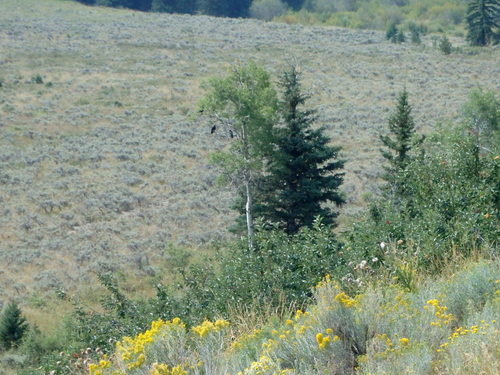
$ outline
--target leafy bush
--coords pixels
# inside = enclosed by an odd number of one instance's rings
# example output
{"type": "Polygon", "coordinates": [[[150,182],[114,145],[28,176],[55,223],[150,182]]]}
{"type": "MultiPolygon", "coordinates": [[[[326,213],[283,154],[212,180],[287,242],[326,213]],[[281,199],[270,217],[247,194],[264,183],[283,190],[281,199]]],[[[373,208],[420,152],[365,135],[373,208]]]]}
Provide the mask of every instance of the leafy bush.
{"type": "Polygon", "coordinates": [[[354,226],[352,232],[348,234],[347,251],[357,256],[356,263],[376,258],[382,261],[375,263],[394,266],[404,259],[425,270],[435,272],[442,268],[449,260],[458,255],[465,257],[476,251],[488,251],[496,246],[499,233],[498,189],[499,185],[499,169],[498,145],[492,145],[488,148],[481,148],[481,139],[472,132],[465,119],[466,124],[452,129],[444,129],[428,138],[423,144],[422,156],[413,161],[397,177],[405,187],[405,197],[386,197],[382,200],[374,201],[366,218],[354,226]]]}
{"type": "Polygon", "coordinates": [[[439,47],[440,51],[447,55],[451,54],[453,47],[451,43],[447,37],[445,36],[447,35],[443,35],[441,39],[440,38],[439,47]]]}
{"type": "Polygon", "coordinates": [[[255,236],[256,250],[250,251],[244,241],[235,243],[219,256],[220,261],[216,262],[219,272],[215,272],[213,266],[193,267],[183,275],[187,285],[185,306],[192,311],[194,317],[199,316],[215,317],[219,314],[227,314],[229,307],[256,304],[266,304],[277,305],[283,302],[301,304],[305,303],[311,295],[310,286],[315,284],[326,273],[342,273],[346,267],[339,253],[340,246],[332,232],[318,219],[311,228],[305,228],[294,236],[289,236],[279,230],[270,230],[260,227],[255,236]]]}

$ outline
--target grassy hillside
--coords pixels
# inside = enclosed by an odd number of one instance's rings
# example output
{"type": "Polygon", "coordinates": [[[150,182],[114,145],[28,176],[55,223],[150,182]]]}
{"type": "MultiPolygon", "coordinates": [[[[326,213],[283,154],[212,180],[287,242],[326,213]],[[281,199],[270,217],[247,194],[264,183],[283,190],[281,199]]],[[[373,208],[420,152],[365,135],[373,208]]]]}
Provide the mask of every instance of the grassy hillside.
{"type": "MultiPolygon", "coordinates": [[[[94,271],[101,269],[128,269],[131,286],[137,278],[167,270],[177,247],[204,248],[207,243],[227,237],[225,229],[235,214],[229,210],[232,194],[213,185],[217,172],[207,164],[207,154],[224,146],[228,140],[222,135],[210,136],[210,124],[194,118],[196,101],[204,94],[199,84],[208,77],[222,74],[227,64],[253,59],[275,74],[290,61],[297,61],[304,70],[304,83],[312,93],[311,103],[320,111],[320,125],[326,126],[334,144],[342,145],[347,162],[344,189],[350,202],[343,208],[344,220],[364,205],[363,194],[372,191],[381,172],[378,133],[385,130],[388,113],[393,108],[397,92],[407,86],[419,132],[427,132],[441,121],[455,120],[470,90],[478,85],[490,90],[499,90],[498,49],[471,50],[446,56],[433,47],[429,35],[422,46],[392,44],[386,41],[383,32],[265,23],[253,20],[218,19],[202,16],[159,15],[104,8],[89,8],[70,1],[1,0],[0,10],[0,302],[11,296],[29,296],[28,303],[44,306],[43,293],[59,288],[80,289],[93,282],[94,271]]],[[[463,41],[451,39],[456,46],[463,41]]]]}

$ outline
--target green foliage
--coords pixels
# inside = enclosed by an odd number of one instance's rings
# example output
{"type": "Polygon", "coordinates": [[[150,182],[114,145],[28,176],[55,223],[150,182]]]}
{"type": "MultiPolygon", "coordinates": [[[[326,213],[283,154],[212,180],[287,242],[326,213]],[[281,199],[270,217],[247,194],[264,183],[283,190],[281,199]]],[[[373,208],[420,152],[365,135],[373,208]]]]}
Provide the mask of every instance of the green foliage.
{"type": "Polygon", "coordinates": [[[21,340],[28,329],[28,324],[26,320],[22,315],[22,312],[17,303],[11,301],[5,308],[0,317],[0,348],[7,350],[20,344],[21,340]]]}
{"type": "Polygon", "coordinates": [[[240,192],[243,188],[246,198],[245,209],[249,247],[253,247],[253,195],[255,184],[264,173],[266,164],[271,155],[274,135],[273,128],[277,120],[277,97],[267,72],[252,61],[246,66],[235,66],[226,78],[213,78],[205,85],[208,92],[200,102],[200,112],[212,115],[217,122],[214,126],[212,132],[216,132],[218,128],[230,135],[231,143],[228,150],[219,152],[212,156],[212,161],[222,170],[222,181],[231,182],[240,192]]]}
{"type": "Polygon", "coordinates": [[[251,4],[252,0],[197,0],[197,10],[205,14],[215,16],[238,17],[246,17],[251,4]]]}
{"type": "Polygon", "coordinates": [[[383,178],[389,183],[389,190],[399,197],[405,195],[406,183],[400,178],[408,165],[415,157],[413,148],[423,141],[416,139],[414,119],[411,114],[412,108],[408,101],[408,94],[406,88],[399,96],[396,111],[389,119],[389,135],[381,135],[380,138],[385,149],[381,149],[382,156],[389,162],[389,166],[383,168],[387,171],[383,178]]]}
{"type": "Polygon", "coordinates": [[[171,13],[175,11],[176,9],[176,1],[172,0],[152,0],[151,7],[151,11],[154,12],[166,12],[171,13]]]}
{"type": "MultiPolygon", "coordinates": [[[[344,272],[347,266],[339,253],[340,246],[330,229],[317,220],[311,228],[304,228],[295,236],[289,236],[280,230],[269,230],[259,226],[255,238],[255,251],[250,250],[244,240],[234,242],[226,249],[220,251],[215,259],[209,259],[201,265],[193,265],[179,270],[184,280],[177,288],[176,294],[161,284],[155,284],[156,296],[149,299],[130,299],[121,292],[115,278],[108,274],[98,276],[100,280],[110,293],[101,300],[102,312],[89,309],[79,303],[75,303],[75,312],[65,323],[65,341],[68,348],[100,347],[105,351],[110,350],[115,342],[124,336],[133,336],[145,329],[150,321],[160,318],[166,320],[179,317],[190,326],[206,318],[226,317],[235,309],[243,307],[256,307],[265,305],[278,306],[283,303],[302,305],[312,296],[311,289],[326,273],[344,272]]],[[[59,348],[54,342],[44,340],[35,334],[25,345],[25,351],[32,353],[29,358],[35,358],[42,353],[45,361],[52,364],[50,347],[59,348]]]]}
{"type": "Polygon", "coordinates": [[[290,7],[295,10],[297,10],[301,8],[304,2],[304,0],[284,0],[285,3],[290,7]]]}
{"type": "Polygon", "coordinates": [[[381,200],[373,202],[370,214],[365,220],[357,224],[349,236],[348,247],[353,253],[357,253],[358,260],[377,258],[383,262],[394,264],[395,259],[410,259],[418,268],[432,272],[438,271],[452,258],[457,256],[468,257],[473,252],[487,252],[496,247],[499,234],[498,189],[500,185],[499,174],[499,159],[494,152],[480,153],[474,136],[468,135],[464,126],[450,130],[444,130],[430,138],[423,144],[425,155],[410,162],[404,171],[396,176],[395,183],[405,185],[404,195],[398,195],[399,199],[395,201],[381,200]],[[383,242],[392,246],[384,248],[378,245],[383,242]]]}
{"type": "Polygon", "coordinates": [[[314,111],[301,109],[309,97],[303,93],[300,81],[300,74],[295,66],[283,73],[280,84],[283,93],[280,109],[282,119],[282,126],[276,129],[275,145],[272,158],[269,162],[268,173],[264,178],[264,189],[265,199],[257,213],[267,221],[278,223],[288,234],[295,234],[302,226],[311,226],[316,216],[321,216],[325,224],[332,225],[337,214],[331,208],[323,206],[326,203],[343,204],[344,200],[338,190],[343,181],[343,173],[338,172],[344,167],[344,162],[338,159],[338,154],[340,147],[329,146],[330,139],[324,135],[324,128],[313,129],[312,125],[316,119],[314,111]]]}
{"type": "Polygon", "coordinates": [[[42,84],[44,83],[43,78],[40,74],[38,74],[36,75],[31,78],[31,82],[37,84],[42,84]]]}
{"type": "Polygon", "coordinates": [[[277,228],[271,230],[262,224],[258,226],[255,236],[255,251],[250,251],[244,241],[235,242],[205,266],[193,266],[184,272],[186,299],[181,303],[191,318],[216,317],[220,315],[226,316],[231,308],[254,305],[258,306],[269,304],[276,306],[284,302],[298,304],[303,304],[311,295],[310,287],[320,280],[324,274],[338,272],[345,264],[339,254],[340,247],[331,230],[318,219],[311,228],[304,228],[294,236],[289,236],[277,228]]]}
{"type": "Polygon", "coordinates": [[[399,31],[394,39],[393,37],[393,42],[395,41],[397,43],[404,43],[406,40],[405,34],[404,34],[403,30],[399,30],[399,31]]]}
{"type": "Polygon", "coordinates": [[[214,162],[222,167],[223,173],[227,180],[237,184],[244,171],[251,170],[257,172],[263,168],[264,158],[269,155],[274,123],[276,122],[276,114],[277,100],[276,93],[271,84],[269,74],[252,61],[246,66],[235,66],[226,78],[213,78],[204,85],[208,92],[200,103],[200,110],[208,114],[213,114],[217,122],[218,132],[225,131],[233,136],[229,151],[220,153],[214,157],[214,162]],[[234,159],[233,163],[228,161],[234,159]]]}
{"type": "Polygon", "coordinates": [[[425,27],[422,27],[422,25],[418,26],[414,23],[412,23],[414,22],[410,23],[408,27],[409,27],[411,38],[411,42],[415,44],[421,44],[421,34],[425,34],[425,27]]]}
{"type": "Polygon", "coordinates": [[[124,336],[134,335],[146,328],[151,319],[168,318],[173,315],[186,316],[180,310],[181,306],[177,307],[168,289],[160,283],[155,284],[156,296],[149,299],[131,299],[124,295],[112,274],[108,273],[98,274],[101,284],[108,290],[109,294],[101,299],[102,312],[89,309],[74,300],[75,310],[71,318],[67,320],[65,329],[68,334],[67,340],[72,343],[78,343],[83,347],[101,348],[106,351],[111,348],[116,340],[124,336]]]}
{"type": "Polygon", "coordinates": [[[284,17],[285,22],[320,23],[345,27],[387,29],[392,24],[398,24],[406,22],[413,22],[426,23],[433,31],[454,30],[461,30],[461,25],[465,15],[466,1],[461,0],[317,0],[224,0],[89,0],[75,0],[85,4],[129,8],[145,11],[185,13],[193,14],[198,13],[216,16],[233,17],[245,17],[249,16],[268,20],[274,17],[284,17]]]}
{"type": "Polygon", "coordinates": [[[478,138],[478,143],[488,147],[491,145],[498,145],[500,141],[499,136],[500,112],[500,100],[493,91],[486,91],[480,88],[479,88],[471,92],[468,102],[464,105],[464,114],[466,125],[478,138]]]}
{"type": "Polygon", "coordinates": [[[446,35],[443,35],[441,39],[440,38],[439,47],[440,51],[444,53],[446,55],[448,55],[452,53],[453,46],[452,45],[448,38],[447,39],[446,35]]]}
{"type": "Polygon", "coordinates": [[[471,0],[468,7],[466,20],[467,20],[468,29],[467,40],[473,45],[483,46],[498,40],[500,24],[500,5],[497,0],[471,0]]]}
{"type": "Polygon", "coordinates": [[[396,23],[391,23],[387,29],[386,34],[386,39],[391,41],[397,36],[398,32],[398,28],[396,23]]]}

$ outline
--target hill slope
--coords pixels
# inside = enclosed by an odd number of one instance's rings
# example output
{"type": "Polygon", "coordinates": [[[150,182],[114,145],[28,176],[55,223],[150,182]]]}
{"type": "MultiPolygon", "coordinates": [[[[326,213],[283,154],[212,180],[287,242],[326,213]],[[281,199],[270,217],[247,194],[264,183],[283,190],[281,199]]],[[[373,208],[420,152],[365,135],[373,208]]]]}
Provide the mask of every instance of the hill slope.
{"type": "Polygon", "coordinates": [[[278,73],[287,62],[296,61],[304,68],[304,84],[313,92],[312,104],[319,109],[320,125],[325,125],[333,143],[343,145],[347,172],[344,188],[350,201],[345,210],[352,213],[362,204],[361,193],[372,190],[380,169],[378,133],[385,130],[387,118],[394,105],[396,94],[407,86],[419,131],[429,131],[440,118],[455,118],[471,89],[478,85],[495,90],[499,89],[498,50],[485,49],[476,55],[457,54],[446,57],[433,48],[389,44],[381,32],[295,26],[247,20],[152,14],[104,8],[91,8],[65,1],[2,0],[0,16],[0,228],[0,301],[9,295],[30,293],[33,284],[41,291],[66,286],[76,287],[88,281],[93,271],[101,267],[134,268],[140,274],[151,273],[171,256],[165,249],[167,243],[195,246],[226,236],[225,228],[234,217],[230,210],[231,193],[214,186],[216,172],[207,164],[207,155],[227,143],[225,135],[209,136],[210,125],[190,116],[202,91],[199,84],[207,77],[223,74],[226,64],[253,59],[273,73],[278,73]]]}

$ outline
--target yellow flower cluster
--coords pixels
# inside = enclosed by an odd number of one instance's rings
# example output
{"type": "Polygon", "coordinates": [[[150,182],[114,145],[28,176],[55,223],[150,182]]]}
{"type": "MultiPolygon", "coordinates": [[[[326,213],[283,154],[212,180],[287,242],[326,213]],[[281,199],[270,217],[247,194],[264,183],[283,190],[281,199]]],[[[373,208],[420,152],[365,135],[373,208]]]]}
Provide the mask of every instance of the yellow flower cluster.
{"type": "Polygon", "coordinates": [[[150,329],[144,332],[139,334],[134,338],[128,337],[124,337],[122,341],[117,342],[116,347],[119,358],[124,362],[129,370],[131,370],[139,367],[145,362],[145,356],[144,352],[146,345],[153,342],[155,337],[162,329],[166,328],[175,330],[180,329],[184,330],[185,326],[179,318],[175,318],[171,321],[164,321],[160,319],[152,322],[150,329]]]}
{"type": "MultiPolygon", "coordinates": [[[[449,345],[454,343],[455,341],[464,336],[469,335],[479,334],[484,335],[486,334],[486,330],[490,328],[490,324],[483,320],[482,320],[480,325],[473,325],[469,328],[465,327],[459,327],[455,329],[453,333],[449,336],[447,341],[441,344],[439,349],[437,349],[437,352],[441,352],[445,350],[449,345]]],[[[493,319],[492,324],[497,323],[493,319]]]]}
{"type": "Polygon", "coordinates": [[[189,373],[185,370],[184,370],[182,366],[178,365],[179,366],[170,367],[166,364],[162,364],[154,363],[151,368],[150,373],[152,375],[186,375],[189,373]]]}
{"type": "Polygon", "coordinates": [[[92,375],[102,375],[104,370],[105,369],[110,367],[111,366],[111,362],[107,359],[107,356],[106,356],[96,364],[90,364],[89,367],[89,374],[92,375]]]}
{"type": "Polygon", "coordinates": [[[294,316],[294,320],[296,321],[302,318],[302,317],[306,317],[309,316],[309,312],[305,311],[305,312],[299,309],[300,310],[297,310],[294,316]]]}
{"type": "Polygon", "coordinates": [[[231,324],[227,321],[222,319],[220,319],[213,322],[208,321],[210,320],[206,320],[200,325],[193,327],[192,330],[194,332],[201,338],[202,338],[213,332],[218,332],[231,324]]]}
{"type": "MultiPolygon", "coordinates": [[[[332,340],[330,336],[332,333],[333,335],[333,331],[331,328],[327,328],[329,329],[326,329],[327,336],[326,336],[322,333],[317,333],[315,337],[318,345],[319,349],[323,349],[327,347],[328,345],[332,340]]],[[[340,336],[334,335],[333,338],[333,342],[336,342],[340,340],[340,336]]]]}
{"type": "Polygon", "coordinates": [[[399,339],[399,343],[403,346],[405,346],[409,345],[410,340],[407,338],[404,337],[399,339]]]}
{"type": "MultiPolygon", "coordinates": [[[[399,345],[395,345],[395,344],[388,335],[384,333],[385,334],[377,334],[375,337],[376,340],[383,343],[386,349],[380,348],[379,352],[375,353],[374,358],[386,358],[390,355],[402,355],[410,346],[410,339],[405,337],[398,339],[399,345]]],[[[363,357],[363,360],[368,360],[368,357],[363,357]]]]}
{"type": "Polygon", "coordinates": [[[321,333],[317,333],[319,334],[316,334],[316,341],[318,345],[319,349],[323,349],[328,345],[330,341],[330,337],[329,336],[325,336],[321,333]]]}
{"type": "Polygon", "coordinates": [[[335,300],[339,302],[344,306],[348,308],[352,307],[356,305],[356,300],[353,299],[349,297],[346,293],[342,292],[340,293],[338,293],[334,298],[335,300]]]}
{"type": "Polygon", "coordinates": [[[429,310],[429,308],[433,308],[434,312],[434,316],[438,319],[435,321],[431,322],[431,326],[436,326],[441,327],[442,325],[446,325],[450,323],[454,318],[453,314],[446,314],[448,307],[441,305],[437,299],[432,299],[427,301],[427,303],[424,307],[425,310],[429,310]]]}
{"type": "Polygon", "coordinates": [[[240,336],[240,337],[231,343],[230,350],[236,350],[241,348],[245,345],[249,343],[250,343],[258,338],[262,332],[262,330],[260,329],[254,329],[251,333],[240,336]]]}
{"type": "Polygon", "coordinates": [[[326,274],[324,278],[316,284],[315,288],[317,289],[322,288],[326,286],[331,283],[331,278],[329,274],[326,274]]]}
{"type": "Polygon", "coordinates": [[[294,374],[293,370],[287,369],[279,369],[279,366],[268,356],[264,355],[259,358],[259,360],[252,363],[250,367],[241,372],[239,372],[235,375],[292,375],[294,374]]]}

